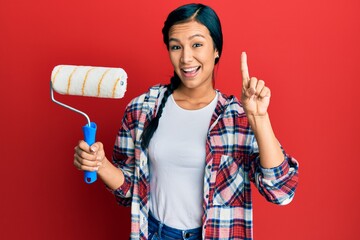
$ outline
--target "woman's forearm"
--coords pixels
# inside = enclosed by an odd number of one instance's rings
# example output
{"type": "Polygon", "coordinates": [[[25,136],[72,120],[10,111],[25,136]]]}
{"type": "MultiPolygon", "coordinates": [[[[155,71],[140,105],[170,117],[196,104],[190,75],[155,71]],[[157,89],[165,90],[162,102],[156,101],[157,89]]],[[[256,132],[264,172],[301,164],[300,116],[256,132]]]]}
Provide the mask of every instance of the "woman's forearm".
{"type": "Polygon", "coordinates": [[[249,122],[254,133],[258,144],[260,157],[260,163],[263,168],[271,168],[279,166],[284,160],[284,155],[282,151],[279,143],[275,136],[274,132],[273,132],[269,116],[270,115],[266,114],[262,116],[248,116],[249,122]]]}
{"type": "Polygon", "coordinates": [[[116,167],[105,157],[102,162],[102,164],[99,168],[98,173],[98,175],[107,186],[113,190],[115,190],[119,188],[124,182],[124,175],[122,171],[118,168],[116,167]]]}

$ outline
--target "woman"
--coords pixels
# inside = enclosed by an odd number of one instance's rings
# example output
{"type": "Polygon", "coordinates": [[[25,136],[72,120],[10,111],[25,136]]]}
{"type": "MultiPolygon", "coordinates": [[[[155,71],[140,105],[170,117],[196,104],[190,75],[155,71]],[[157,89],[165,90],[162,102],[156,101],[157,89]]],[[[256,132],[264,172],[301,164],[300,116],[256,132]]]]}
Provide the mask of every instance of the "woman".
{"type": "Polygon", "coordinates": [[[222,35],[220,22],[215,12],[210,8],[201,4],[190,4],[178,8],[169,14],[163,28],[163,39],[168,49],[170,60],[174,68],[174,75],[167,86],[158,85],[153,87],[146,93],[136,98],[128,105],[116,140],[111,164],[105,155],[103,145],[99,142],[89,146],[82,140],[75,149],[74,165],[80,170],[98,171],[98,175],[113,192],[120,205],[131,206],[131,239],[252,239],[252,204],[250,182],[254,182],[260,192],[268,201],[278,204],[288,204],[292,199],[298,182],[298,163],[283,151],[272,130],[267,111],[270,99],[270,91],[263,81],[253,77],[249,78],[245,52],[241,57],[241,67],[243,82],[241,103],[233,96],[229,97],[214,89],[214,67],[219,61],[222,51],[222,35]]]}

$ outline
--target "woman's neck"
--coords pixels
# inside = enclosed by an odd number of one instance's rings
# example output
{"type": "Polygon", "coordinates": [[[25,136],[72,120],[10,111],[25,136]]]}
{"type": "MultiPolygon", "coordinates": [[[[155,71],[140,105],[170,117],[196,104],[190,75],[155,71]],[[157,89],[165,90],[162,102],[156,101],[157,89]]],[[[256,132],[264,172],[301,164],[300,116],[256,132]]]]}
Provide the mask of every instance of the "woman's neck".
{"type": "Polygon", "coordinates": [[[194,110],[202,108],[208,105],[214,98],[216,94],[216,93],[213,87],[205,87],[193,89],[187,88],[180,84],[180,86],[174,91],[173,96],[174,99],[179,106],[185,109],[194,110]]]}

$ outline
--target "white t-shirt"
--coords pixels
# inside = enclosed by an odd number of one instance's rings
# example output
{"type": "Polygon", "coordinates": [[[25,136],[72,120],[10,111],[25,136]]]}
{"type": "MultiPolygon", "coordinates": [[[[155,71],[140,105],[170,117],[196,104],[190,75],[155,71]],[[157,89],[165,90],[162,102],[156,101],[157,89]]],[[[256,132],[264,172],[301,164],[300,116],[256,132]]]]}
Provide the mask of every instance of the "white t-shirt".
{"type": "Polygon", "coordinates": [[[179,229],[190,229],[200,227],[203,213],[202,203],[203,201],[203,187],[205,163],[205,149],[208,130],[211,118],[217,103],[218,93],[209,105],[197,110],[186,110],[177,105],[172,95],[168,98],[159,121],[159,125],[152,138],[149,145],[150,163],[150,210],[159,221],[171,227],[179,229]]]}

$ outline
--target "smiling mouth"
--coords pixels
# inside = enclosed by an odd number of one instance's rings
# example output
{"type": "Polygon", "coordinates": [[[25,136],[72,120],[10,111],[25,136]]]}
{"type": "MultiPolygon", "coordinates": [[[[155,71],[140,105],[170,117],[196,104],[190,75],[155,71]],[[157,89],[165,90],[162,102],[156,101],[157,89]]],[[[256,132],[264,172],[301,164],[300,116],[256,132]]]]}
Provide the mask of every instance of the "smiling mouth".
{"type": "Polygon", "coordinates": [[[200,66],[196,67],[188,68],[183,68],[181,69],[183,73],[186,77],[191,77],[195,75],[197,75],[195,74],[199,71],[200,67],[200,66]]]}

